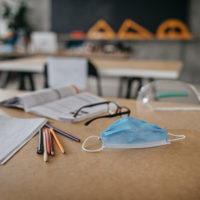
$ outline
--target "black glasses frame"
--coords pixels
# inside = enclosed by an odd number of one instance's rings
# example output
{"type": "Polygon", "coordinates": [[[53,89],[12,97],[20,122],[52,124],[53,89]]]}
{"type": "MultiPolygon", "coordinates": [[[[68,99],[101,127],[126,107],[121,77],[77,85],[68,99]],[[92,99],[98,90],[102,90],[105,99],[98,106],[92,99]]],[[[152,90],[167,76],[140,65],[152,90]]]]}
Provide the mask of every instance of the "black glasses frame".
{"type": "Polygon", "coordinates": [[[117,108],[114,114],[105,115],[96,117],[84,123],[86,124],[83,125],[87,126],[92,122],[95,120],[103,118],[110,118],[118,116],[126,115],[130,116],[131,111],[130,110],[129,108],[124,106],[120,106],[116,103],[112,101],[103,101],[105,102],[94,103],[96,104],[91,104],[84,106],[83,106],[76,111],[73,116],[75,119],[79,113],[82,109],[96,106],[106,104],[108,105],[108,111],[109,109],[109,104],[113,103],[114,104],[115,104],[117,108]],[[125,111],[122,111],[122,109],[125,109],[125,111]]]}

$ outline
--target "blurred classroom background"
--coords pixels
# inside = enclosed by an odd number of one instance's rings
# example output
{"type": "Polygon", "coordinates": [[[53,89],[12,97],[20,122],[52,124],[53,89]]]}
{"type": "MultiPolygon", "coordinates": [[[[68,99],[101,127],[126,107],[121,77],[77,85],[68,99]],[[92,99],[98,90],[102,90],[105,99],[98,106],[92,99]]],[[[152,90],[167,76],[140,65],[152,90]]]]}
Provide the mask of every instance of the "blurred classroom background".
{"type": "Polygon", "coordinates": [[[180,80],[196,85],[200,85],[200,11],[200,0],[170,0],[166,1],[154,0],[83,0],[23,0],[0,0],[0,87],[8,89],[25,89],[29,90],[39,89],[45,87],[46,78],[40,65],[45,69],[46,62],[43,60],[36,66],[39,70],[33,69],[33,65],[29,66],[31,61],[22,62],[21,67],[19,61],[23,59],[32,59],[42,56],[42,59],[50,57],[80,58],[85,58],[95,71],[90,72],[87,80],[87,89],[99,95],[96,71],[100,80],[100,89],[103,96],[110,97],[120,97],[135,98],[141,86],[155,79],[180,80]]]}

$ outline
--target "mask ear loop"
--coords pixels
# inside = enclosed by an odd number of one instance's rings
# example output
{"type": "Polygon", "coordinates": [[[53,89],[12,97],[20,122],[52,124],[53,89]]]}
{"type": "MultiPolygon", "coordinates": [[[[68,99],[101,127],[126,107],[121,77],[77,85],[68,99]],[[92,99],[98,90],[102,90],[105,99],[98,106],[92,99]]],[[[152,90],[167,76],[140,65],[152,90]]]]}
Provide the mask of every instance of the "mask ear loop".
{"type": "Polygon", "coordinates": [[[101,140],[101,138],[97,136],[91,136],[87,137],[84,141],[82,145],[82,149],[87,152],[98,152],[102,150],[103,150],[104,146],[103,145],[99,148],[94,150],[90,150],[86,148],[85,149],[85,145],[89,139],[94,138],[98,138],[96,139],[101,140]]]}
{"type": "Polygon", "coordinates": [[[171,139],[169,140],[170,142],[173,141],[181,140],[186,138],[186,136],[184,135],[177,135],[170,133],[167,134],[171,136],[178,137],[174,139],[171,139]]]}

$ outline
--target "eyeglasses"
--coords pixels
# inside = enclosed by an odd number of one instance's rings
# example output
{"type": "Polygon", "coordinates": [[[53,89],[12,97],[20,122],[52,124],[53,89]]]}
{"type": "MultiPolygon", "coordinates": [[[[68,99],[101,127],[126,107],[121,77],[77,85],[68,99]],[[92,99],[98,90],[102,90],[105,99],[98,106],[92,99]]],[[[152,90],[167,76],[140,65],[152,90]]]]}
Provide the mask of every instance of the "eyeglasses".
{"type": "Polygon", "coordinates": [[[88,125],[95,120],[103,118],[110,118],[118,116],[122,117],[121,116],[125,115],[129,116],[131,112],[130,109],[124,106],[120,106],[116,103],[111,101],[104,101],[106,102],[101,102],[93,104],[91,104],[84,106],[80,108],[74,113],[73,117],[76,118],[80,112],[85,112],[81,110],[85,109],[83,108],[88,108],[101,105],[107,105],[107,112],[109,112],[109,115],[105,115],[96,117],[90,120],[85,123],[86,127],[88,125]]]}

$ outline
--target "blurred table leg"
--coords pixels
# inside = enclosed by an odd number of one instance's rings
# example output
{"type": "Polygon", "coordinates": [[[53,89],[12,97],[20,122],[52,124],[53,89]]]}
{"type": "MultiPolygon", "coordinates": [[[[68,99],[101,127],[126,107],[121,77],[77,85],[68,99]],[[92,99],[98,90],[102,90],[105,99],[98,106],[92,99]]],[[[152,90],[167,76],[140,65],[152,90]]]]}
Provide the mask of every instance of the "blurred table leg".
{"type": "Polygon", "coordinates": [[[27,88],[25,82],[25,77],[28,77],[30,84],[30,88],[32,91],[36,89],[35,88],[33,77],[33,73],[29,73],[21,72],[19,74],[19,90],[26,90],[27,88]]]}
{"type": "Polygon", "coordinates": [[[0,78],[0,87],[2,88],[6,88],[8,82],[9,72],[3,71],[2,73],[1,71],[0,78]]]}

